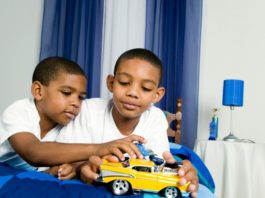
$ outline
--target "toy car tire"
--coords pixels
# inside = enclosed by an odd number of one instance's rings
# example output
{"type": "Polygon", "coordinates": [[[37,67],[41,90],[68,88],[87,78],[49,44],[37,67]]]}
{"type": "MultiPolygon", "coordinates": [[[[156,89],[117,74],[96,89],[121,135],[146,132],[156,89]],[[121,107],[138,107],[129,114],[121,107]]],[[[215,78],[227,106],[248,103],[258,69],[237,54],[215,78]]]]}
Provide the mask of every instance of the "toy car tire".
{"type": "Polygon", "coordinates": [[[111,187],[113,194],[118,195],[124,195],[128,193],[130,189],[130,185],[128,181],[124,180],[122,180],[118,179],[120,180],[115,180],[111,183],[111,187]]]}
{"type": "Polygon", "coordinates": [[[163,192],[163,195],[167,198],[182,198],[182,197],[181,193],[179,189],[173,186],[168,186],[170,187],[165,188],[163,192]]]}

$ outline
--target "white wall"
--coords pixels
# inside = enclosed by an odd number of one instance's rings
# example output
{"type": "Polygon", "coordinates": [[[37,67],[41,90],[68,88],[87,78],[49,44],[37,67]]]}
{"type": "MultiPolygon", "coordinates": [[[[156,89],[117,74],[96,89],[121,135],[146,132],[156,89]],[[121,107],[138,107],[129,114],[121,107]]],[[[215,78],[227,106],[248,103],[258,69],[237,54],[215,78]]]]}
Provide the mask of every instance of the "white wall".
{"type": "Polygon", "coordinates": [[[1,0],[0,4],[0,66],[1,70],[0,75],[1,92],[0,113],[4,110],[7,105],[20,98],[29,97],[30,93],[31,78],[33,70],[38,62],[40,41],[43,4],[43,0],[1,0]]]}
{"type": "MultiPolygon", "coordinates": [[[[208,139],[208,127],[211,116],[211,109],[216,106],[222,110],[219,113],[219,137],[221,138],[228,134],[229,130],[229,108],[222,106],[222,92],[223,80],[227,78],[237,78],[245,80],[245,88],[244,107],[234,110],[234,133],[241,138],[245,138],[252,139],[258,142],[265,142],[265,133],[263,127],[263,123],[265,123],[265,116],[263,115],[265,98],[265,90],[262,85],[265,85],[265,29],[264,22],[265,14],[264,10],[265,6],[265,1],[259,0],[254,0],[250,2],[246,0],[224,0],[220,1],[214,0],[204,0],[202,38],[200,80],[199,113],[198,139],[208,139]]],[[[31,78],[33,70],[38,61],[40,41],[43,4],[43,0],[0,0],[0,22],[1,26],[0,37],[0,66],[1,70],[0,75],[1,93],[0,114],[6,106],[17,99],[30,96],[30,90],[31,78]]]]}
{"type": "Polygon", "coordinates": [[[200,80],[199,112],[198,139],[204,139],[208,138],[208,131],[212,108],[217,107],[221,109],[219,113],[219,138],[222,138],[228,134],[229,130],[230,111],[228,107],[222,106],[222,98],[223,80],[227,78],[237,78],[245,81],[244,107],[236,108],[233,114],[233,126],[235,135],[241,138],[251,139],[257,142],[265,142],[265,129],[262,124],[265,124],[264,106],[265,100],[265,28],[264,24],[265,14],[265,1],[259,0],[248,1],[246,0],[224,0],[220,1],[214,0],[204,0],[202,38],[200,80]]]}

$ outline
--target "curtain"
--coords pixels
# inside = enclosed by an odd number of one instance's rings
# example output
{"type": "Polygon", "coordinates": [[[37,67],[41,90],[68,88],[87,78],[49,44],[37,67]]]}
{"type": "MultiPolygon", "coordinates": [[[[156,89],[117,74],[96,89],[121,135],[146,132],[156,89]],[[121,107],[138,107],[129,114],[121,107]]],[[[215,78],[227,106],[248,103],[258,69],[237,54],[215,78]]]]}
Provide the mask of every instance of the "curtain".
{"type": "Polygon", "coordinates": [[[129,49],[136,48],[144,48],[145,30],[145,14],[146,4],[144,0],[106,0],[105,3],[104,20],[103,25],[104,23],[103,37],[102,56],[101,89],[100,96],[104,98],[110,98],[111,95],[107,88],[106,83],[106,79],[107,75],[113,73],[115,63],[119,56],[125,51],[129,49]]]}
{"type": "Polygon", "coordinates": [[[40,59],[41,60],[49,56],[62,56],[78,63],[85,71],[88,77],[87,96],[90,97],[98,97],[100,94],[100,87],[101,61],[102,39],[103,17],[104,0],[99,0],[45,0],[44,3],[44,7],[41,42],[40,59]]]}
{"type": "Polygon", "coordinates": [[[50,56],[63,56],[79,63],[86,73],[88,77],[88,87],[87,89],[88,97],[99,97],[110,98],[111,96],[106,87],[106,76],[113,72],[113,68],[116,60],[120,54],[129,49],[137,47],[144,47],[151,50],[161,58],[164,66],[164,72],[162,84],[166,87],[166,93],[164,99],[157,105],[162,109],[172,112],[176,112],[176,101],[179,96],[183,99],[183,113],[181,143],[192,148],[197,136],[198,98],[199,72],[200,36],[202,4],[202,0],[87,0],[44,0],[44,9],[42,30],[40,59],[50,56]]]}
{"type": "Polygon", "coordinates": [[[197,136],[198,99],[199,77],[199,67],[201,20],[202,8],[202,0],[181,0],[177,1],[173,0],[147,0],[147,4],[145,46],[156,53],[162,61],[164,66],[164,72],[162,84],[166,89],[166,93],[163,99],[158,106],[162,109],[172,112],[176,112],[176,102],[177,98],[181,97],[183,102],[182,111],[183,111],[182,126],[181,143],[190,147],[193,148],[195,140],[197,136]]]}

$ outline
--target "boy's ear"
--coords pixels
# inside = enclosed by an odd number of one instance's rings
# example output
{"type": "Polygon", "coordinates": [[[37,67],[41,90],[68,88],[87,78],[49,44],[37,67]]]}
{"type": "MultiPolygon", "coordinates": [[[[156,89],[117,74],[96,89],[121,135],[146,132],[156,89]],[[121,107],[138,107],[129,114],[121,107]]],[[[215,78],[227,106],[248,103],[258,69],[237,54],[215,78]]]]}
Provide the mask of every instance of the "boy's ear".
{"type": "Polygon", "coordinates": [[[42,94],[43,90],[43,85],[38,81],[34,81],[31,86],[31,90],[32,96],[33,96],[35,100],[41,100],[42,98],[43,92],[42,94]]]}
{"type": "Polygon", "coordinates": [[[163,97],[165,93],[165,88],[163,87],[158,87],[156,93],[156,95],[154,99],[153,103],[156,103],[160,101],[163,97]]]}
{"type": "Polygon", "coordinates": [[[114,76],[112,75],[108,75],[107,78],[107,86],[110,92],[111,92],[112,94],[113,90],[114,76]]]}

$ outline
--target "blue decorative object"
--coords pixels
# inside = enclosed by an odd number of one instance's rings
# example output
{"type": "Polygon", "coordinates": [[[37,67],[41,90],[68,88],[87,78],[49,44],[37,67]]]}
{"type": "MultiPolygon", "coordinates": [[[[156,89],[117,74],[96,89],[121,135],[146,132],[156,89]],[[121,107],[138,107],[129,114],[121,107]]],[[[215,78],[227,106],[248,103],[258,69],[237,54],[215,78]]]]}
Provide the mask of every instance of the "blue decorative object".
{"type": "Polygon", "coordinates": [[[232,111],[233,111],[235,106],[243,106],[243,102],[244,86],[244,82],[243,80],[231,79],[226,79],[228,80],[224,80],[223,89],[223,99],[222,104],[225,106],[230,106],[231,113],[230,114],[230,131],[229,135],[223,138],[223,140],[228,141],[241,141],[235,136],[234,136],[232,128],[232,111]]]}
{"type": "Polygon", "coordinates": [[[224,80],[223,93],[223,105],[226,106],[243,106],[243,102],[244,86],[244,82],[243,80],[227,79],[229,80],[224,80]]]}
{"type": "Polygon", "coordinates": [[[216,114],[218,110],[219,109],[215,108],[213,110],[213,115],[210,123],[209,130],[210,128],[210,133],[209,140],[216,140],[218,136],[218,118],[216,114]]]}

